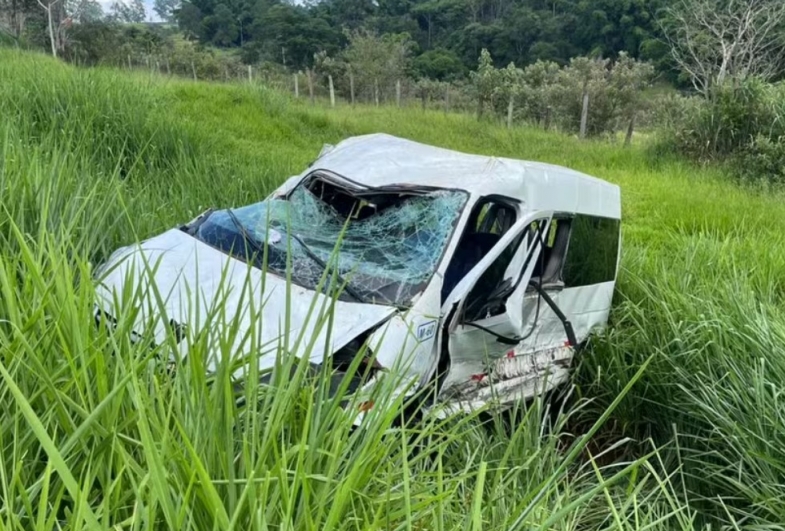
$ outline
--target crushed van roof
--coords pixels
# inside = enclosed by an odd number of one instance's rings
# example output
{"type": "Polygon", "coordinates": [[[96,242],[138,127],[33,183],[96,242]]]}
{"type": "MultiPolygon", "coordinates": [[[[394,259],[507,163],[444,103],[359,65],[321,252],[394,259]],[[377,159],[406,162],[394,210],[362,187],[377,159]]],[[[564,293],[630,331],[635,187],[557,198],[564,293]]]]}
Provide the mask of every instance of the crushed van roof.
{"type": "Polygon", "coordinates": [[[621,211],[619,186],[568,168],[544,163],[471,154],[428,145],[386,134],[371,134],[347,138],[322,154],[306,173],[319,169],[328,170],[371,187],[402,184],[462,189],[475,196],[502,195],[521,200],[530,209],[562,211],[609,217],[620,218],[621,211]]]}

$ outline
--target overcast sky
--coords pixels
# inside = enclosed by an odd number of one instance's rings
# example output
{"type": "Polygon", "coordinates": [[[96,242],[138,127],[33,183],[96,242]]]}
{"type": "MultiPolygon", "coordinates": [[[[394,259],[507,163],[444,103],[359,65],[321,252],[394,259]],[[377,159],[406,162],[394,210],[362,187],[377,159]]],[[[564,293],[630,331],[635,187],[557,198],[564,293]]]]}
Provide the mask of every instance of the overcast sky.
{"type": "MultiPolygon", "coordinates": [[[[144,0],[144,2],[147,20],[155,22],[160,21],[160,19],[153,9],[153,0],[144,0]]],[[[100,3],[105,14],[109,14],[111,11],[111,6],[116,0],[99,0],[99,4],[100,3]]]]}

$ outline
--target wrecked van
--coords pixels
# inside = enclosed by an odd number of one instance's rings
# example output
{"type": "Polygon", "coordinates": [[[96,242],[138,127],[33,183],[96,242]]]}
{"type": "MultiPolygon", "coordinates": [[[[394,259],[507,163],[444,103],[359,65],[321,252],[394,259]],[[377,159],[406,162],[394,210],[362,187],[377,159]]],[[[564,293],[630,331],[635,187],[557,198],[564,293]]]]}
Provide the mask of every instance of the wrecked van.
{"type": "MultiPolygon", "coordinates": [[[[395,371],[410,393],[435,383],[439,402],[464,411],[491,403],[501,407],[549,390],[565,381],[575,352],[596,331],[607,324],[620,257],[620,190],[616,185],[555,165],[460,153],[382,134],[353,137],[326,148],[304,172],[287,180],[265,200],[244,207],[207,211],[191,222],[114,253],[98,272],[98,315],[112,320],[125,311],[122,304],[135,304],[134,331],[141,336],[149,325],[154,341],[163,342],[173,334],[182,360],[187,360],[189,341],[218,326],[231,331],[231,339],[215,343],[206,369],[214,371],[223,356],[243,356],[263,372],[273,368],[282,352],[318,366],[331,361],[338,370],[361,351],[378,370],[362,386],[370,386],[386,372],[395,371]],[[144,294],[133,298],[119,296],[145,284],[144,294]],[[329,308],[329,319],[319,318],[313,308],[329,308]]],[[[235,378],[248,377],[247,363],[238,366],[235,378]]]]}

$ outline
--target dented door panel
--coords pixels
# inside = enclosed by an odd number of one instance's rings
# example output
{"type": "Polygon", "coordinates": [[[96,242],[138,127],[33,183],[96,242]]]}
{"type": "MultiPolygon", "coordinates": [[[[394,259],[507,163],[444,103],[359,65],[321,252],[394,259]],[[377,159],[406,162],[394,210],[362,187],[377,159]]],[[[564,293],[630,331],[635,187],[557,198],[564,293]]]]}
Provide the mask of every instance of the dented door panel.
{"type": "MultiPolygon", "coordinates": [[[[524,334],[527,322],[525,316],[527,309],[522,306],[521,311],[510,311],[510,304],[516,304],[523,299],[539,248],[539,237],[521,245],[511,263],[517,265],[519,271],[511,272],[513,282],[520,280],[507,301],[507,311],[503,314],[482,319],[473,323],[460,323],[460,311],[455,316],[447,328],[449,332],[446,338],[449,343],[450,369],[443,387],[446,395],[453,395],[468,382],[481,382],[489,375],[489,369],[496,361],[507,356],[512,349],[511,345],[499,340],[499,336],[514,338],[524,334]],[[526,270],[521,272],[525,264],[526,270]]],[[[544,228],[552,216],[552,212],[537,212],[525,216],[514,225],[485,259],[460,283],[448,300],[448,304],[457,304],[459,308],[466,303],[465,299],[482,274],[515,238],[528,229],[534,221],[545,221],[544,228]]]]}

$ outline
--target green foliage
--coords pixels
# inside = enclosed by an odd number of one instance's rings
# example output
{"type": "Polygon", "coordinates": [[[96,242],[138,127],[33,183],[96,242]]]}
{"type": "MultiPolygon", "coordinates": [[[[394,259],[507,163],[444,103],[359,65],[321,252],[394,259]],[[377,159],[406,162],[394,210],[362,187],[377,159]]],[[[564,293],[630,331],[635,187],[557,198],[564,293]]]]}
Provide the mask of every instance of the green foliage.
{"type": "Polygon", "coordinates": [[[239,29],[232,12],[225,4],[221,3],[216,6],[213,14],[206,17],[202,20],[203,32],[204,38],[216,46],[228,46],[236,42],[239,38],[239,29]]]}
{"type": "Polygon", "coordinates": [[[404,34],[392,34],[378,35],[365,31],[357,30],[347,34],[349,43],[342,56],[344,61],[350,65],[355,79],[357,94],[366,94],[366,100],[370,101],[378,96],[390,95],[394,88],[396,82],[406,77],[409,69],[412,43],[408,35],[404,34]]]}
{"type": "Polygon", "coordinates": [[[554,113],[558,103],[557,95],[554,89],[559,79],[560,68],[555,62],[538,60],[524,69],[523,80],[524,112],[529,121],[542,125],[545,129],[549,129],[551,124],[555,119],[554,113]]]}
{"type": "Polygon", "coordinates": [[[470,76],[477,99],[477,113],[479,118],[481,118],[485,110],[486,103],[491,101],[493,95],[500,82],[501,78],[500,72],[493,66],[492,58],[488,50],[483,48],[481,52],[476,70],[471,72],[470,76]]]}
{"type": "Polygon", "coordinates": [[[770,183],[781,185],[785,184],[785,137],[766,135],[761,133],[756,136],[744,150],[732,160],[732,169],[743,179],[752,183],[770,183]]]}
{"type": "Polygon", "coordinates": [[[314,53],[324,50],[334,55],[345,41],[339,25],[332,26],[324,19],[310,17],[307,9],[298,5],[258,2],[254,8],[254,14],[249,24],[252,41],[251,46],[257,50],[259,59],[278,62],[298,68],[310,67],[314,53]]]}
{"type": "Polygon", "coordinates": [[[627,271],[618,296],[613,332],[595,344],[591,357],[582,364],[581,377],[588,385],[585,392],[592,396],[609,395],[597,404],[601,409],[640,363],[656,352],[638,395],[620,405],[618,421],[624,432],[633,437],[655,436],[657,440],[677,439],[687,490],[702,494],[702,520],[715,527],[734,526],[741,529],[776,527],[785,514],[785,506],[777,488],[785,478],[781,464],[785,459],[780,386],[777,382],[785,372],[781,342],[785,338],[782,272],[784,242],[781,205],[761,199],[749,200],[746,192],[727,193],[684,187],[680,213],[667,210],[678,218],[663,222],[680,227],[669,234],[635,231],[631,238],[649,238],[649,249],[627,244],[625,258],[627,271]],[[697,202],[688,197],[703,192],[710,196],[697,202]],[[699,202],[705,205],[693,214],[686,213],[699,202]]]}
{"type": "Polygon", "coordinates": [[[664,141],[671,143],[678,151],[696,160],[703,161],[716,160],[729,162],[734,173],[749,181],[783,183],[783,171],[780,163],[783,159],[783,139],[785,135],[785,87],[781,84],[769,84],[753,78],[742,81],[730,82],[712,89],[707,98],[695,98],[687,111],[672,119],[670,128],[664,141]]]}
{"type": "Polygon", "coordinates": [[[103,9],[100,3],[96,0],[75,0],[67,3],[67,12],[72,21],[81,24],[94,24],[101,21],[104,17],[103,9]]]}
{"type": "Polygon", "coordinates": [[[421,78],[414,84],[414,93],[416,97],[420,99],[422,109],[425,109],[432,100],[437,99],[442,99],[444,95],[449,88],[450,84],[443,82],[437,81],[426,78],[421,78]]]}
{"type": "Polygon", "coordinates": [[[144,4],[142,0],[118,0],[111,5],[111,17],[115,20],[125,23],[141,23],[145,21],[146,17],[146,12],[144,4]]]}
{"type": "Polygon", "coordinates": [[[413,62],[413,68],[418,77],[434,79],[438,81],[449,81],[458,78],[464,77],[466,69],[458,56],[453,51],[441,48],[426,51],[415,58],[413,62]]]}
{"type": "Polygon", "coordinates": [[[336,78],[344,74],[346,68],[346,64],[329,56],[326,51],[322,51],[314,55],[313,68],[317,75],[325,78],[330,75],[336,78]]]}
{"type": "MultiPolygon", "coordinates": [[[[345,43],[341,30],[363,30],[381,35],[406,33],[417,45],[418,75],[443,80],[461,75],[474,66],[479,50],[487,48],[500,65],[514,63],[524,65],[540,60],[552,60],[565,65],[572,56],[596,54],[614,58],[622,50],[637,58],[645,47],[649,60],[660,61],[669,51],[652,45],[660,35],[654,15],[664,2],[605,0],[599,3],[570,0],[500,3],[487,0],[439,0],[373,3],[368,0],[327,0],[315,3],[293,4],[279,0],[262,0],[255,2],[244,0],[192,0],[183,2],[176,15],[181,28],[191,37],[206,43],[229,47],[242,47],[249,43],[256,53],[254,60],[271,60],[291,65],[298,69],[309,67],[313,54],[325,49],[334,56],[345,43]]],[[[170,5],[161,5],[159,10],[166,20],[174,10],[170,5]]]]}
{"type": "Polygon", "coordinates": [[[572,58],[569,66],[561,68],[554,62],[539,61],[522,70],[511,63],[504,69],[495,69],[488,50],[482,50],[477,71],[470,73],[478,100],[478,115],[482,114],[485,102],[490,102],[498,116],[506,113],[508,125],[512,122],[512,113],[525,121],[542,124],[546,129],[553,124],[565,131],[576,132],[579,127],[584,93],[589,99],[587,133],[596,136],[614,132],[621,125],[627,126],[643,108],[642,93],[649,85],[654,73],[652,66],[633,59],[622,52],[616,62],[585,57],[572,58]]]}
{"type": "Polygon", "coordinates": [[[180,0],[154,0],[153,8],[157,15],[164,21],[171,24],[176,21],[175,13],[180,7],[180,0]]]}
{"type": "Polygon", "coordinates": [[[129,59],[138,65],[153,55],[163,56],[173,48],[173,41],[164,31],[142,25],[127,25],[111,22],[100,22],[84,23],[73,26],[70,33],[71,43],[67,50],[65,58],[83,65],[96,65],[101,64],[120,65],[127,64],[129,59]]]}
{"type": "Polygon", "coordinates": [[[524,71],[516,67],[514,63],[509,63],[507,67],[499,71],[499,78],[494,95],[507,99],[514,98],[524,91],[524,71]]]}
{"type": "Polygon", "coordinates": [[[629,116],[639,110],[644,92],[650,85],[655,74],[653,65],[633,59],[625,52],[621,52],[612,69],[610,82],[611,88],[617,101],[616,105],[621,108],[621,113],[629,116]]]}

